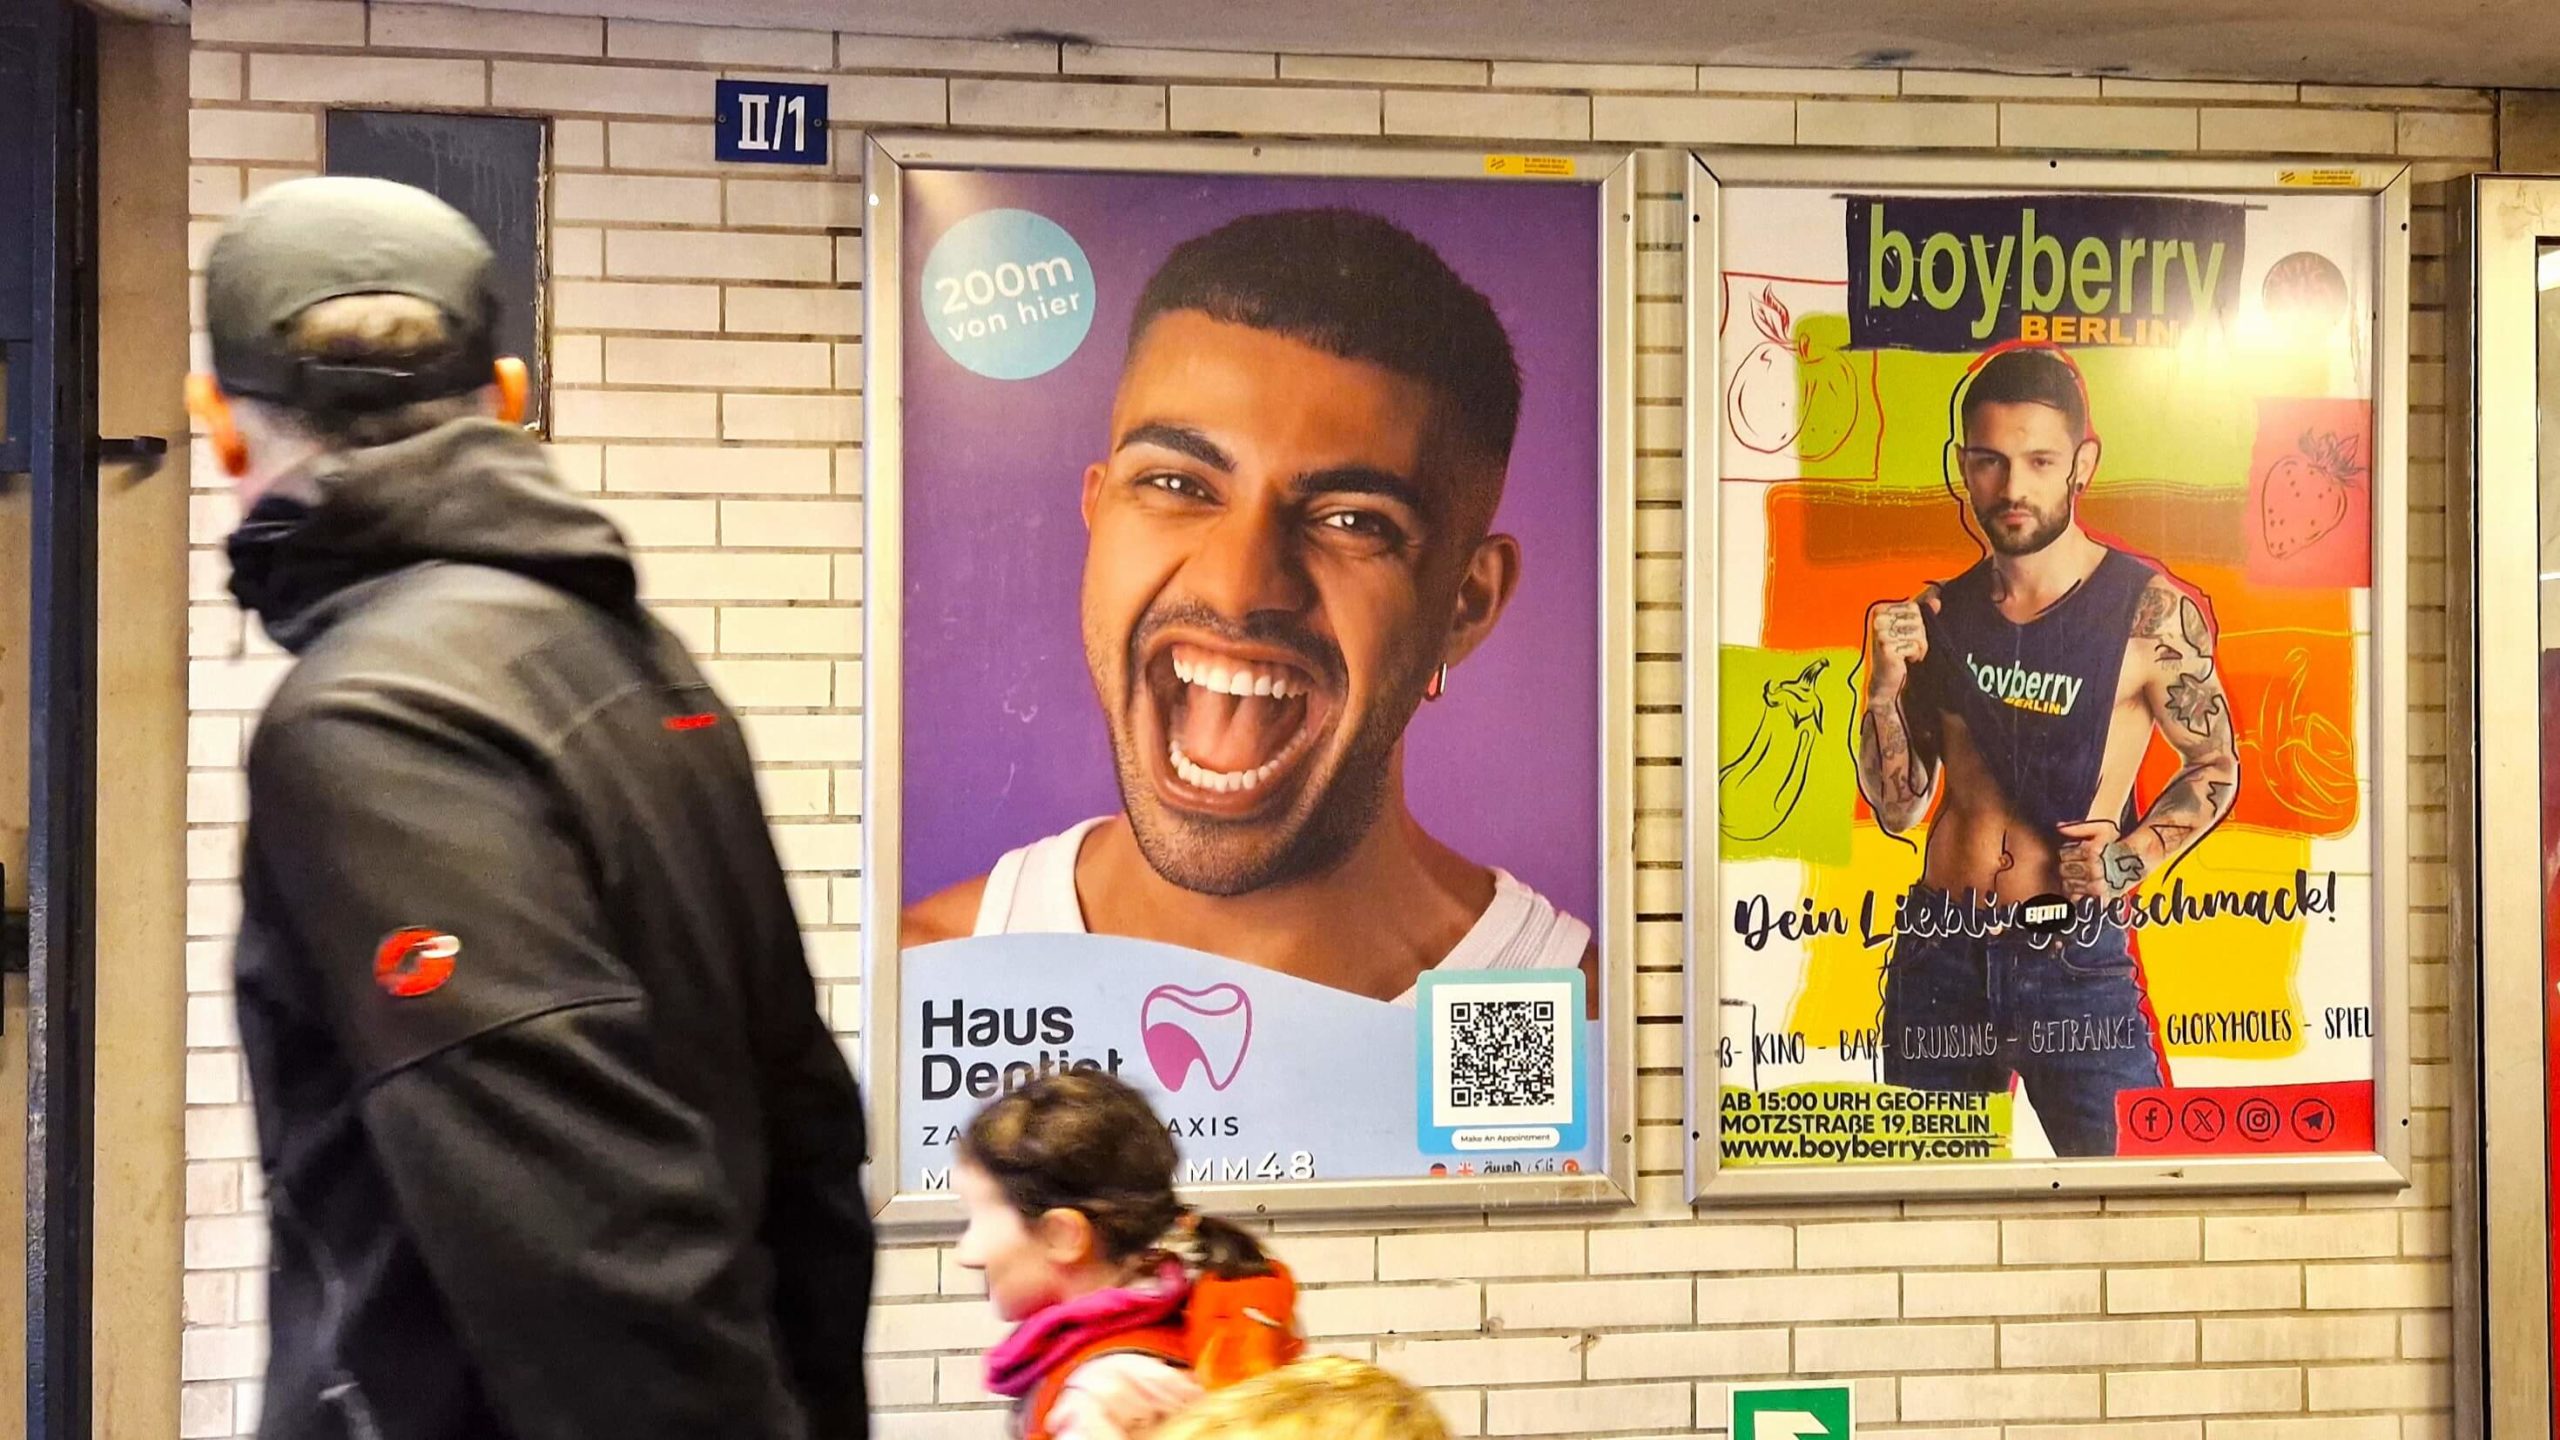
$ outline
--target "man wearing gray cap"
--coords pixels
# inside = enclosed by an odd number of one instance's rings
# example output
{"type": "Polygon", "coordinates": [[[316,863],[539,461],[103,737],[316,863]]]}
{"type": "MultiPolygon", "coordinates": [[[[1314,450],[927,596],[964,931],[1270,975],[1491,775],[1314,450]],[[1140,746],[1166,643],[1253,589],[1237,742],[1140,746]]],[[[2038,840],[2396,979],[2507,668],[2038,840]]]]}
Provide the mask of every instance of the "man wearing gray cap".
{"type": "Polygon", "coordinates": [[[274,1440],[623,1440],[710,1436],[832,1440],[866,1435],[862,1350],[872,1265],[859,1095],[822,1020],[738,725],[674,639],[636,603],[634,568],[614,527],[562,491],[521,419],[524,368],[495,354],[490,250],[467,220],[423,191],[334,177],[276,185],[244,207],[210,252],[205,300],[214,371],[190,380],[190,403],[248,513],[230,542],[234,592],[297,661],[262,717],[251,748],[236,991],[271,1211],[270,1353],[261,1434],[274,1440]]]}

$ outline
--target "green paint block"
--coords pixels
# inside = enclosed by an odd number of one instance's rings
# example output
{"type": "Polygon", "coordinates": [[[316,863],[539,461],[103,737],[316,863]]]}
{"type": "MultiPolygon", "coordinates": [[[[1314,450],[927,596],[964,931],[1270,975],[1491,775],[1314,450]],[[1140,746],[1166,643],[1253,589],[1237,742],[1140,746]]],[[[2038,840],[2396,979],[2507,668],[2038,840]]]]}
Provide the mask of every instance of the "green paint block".
{"type": "Polygon", "coordinates": [[[1785,652],[1727,645],[1720,650],[1718,736],[1717,816],[1723,859],[1791,858],[1822,864],[1847,864],[1855,799],[1854,749],[1858,699],[1850,678],[1859,657],[1853,648],[1785,652]]]}
{"type": "MultiPolygon", "coordinates": [[[[2091,422],[2102,443],[2097,483],[2139,481],[2184,488],[2246,492],[2260,397],[2326,393],[2325,356],[2279,353],[2237,357],[2222,349],[2192,353],[2175,348],[2097,347],[2071,350],[2087,384],[2091,422]]],[[[1889,489],[1940,494],[1949,487],[1948,447],[1956,437],[1958,391],[1975,357],[1907,351],[1875,352],[1875,384],[1884,417],[1879,482],[1889,489]]]]}

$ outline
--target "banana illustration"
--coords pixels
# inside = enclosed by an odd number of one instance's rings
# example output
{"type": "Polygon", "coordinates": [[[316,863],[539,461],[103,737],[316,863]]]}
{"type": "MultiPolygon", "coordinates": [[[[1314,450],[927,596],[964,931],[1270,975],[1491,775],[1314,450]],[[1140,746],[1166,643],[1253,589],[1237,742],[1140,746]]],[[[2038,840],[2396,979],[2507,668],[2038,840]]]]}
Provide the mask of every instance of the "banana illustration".
{"type": "Polygon", "coordinates": [[[1762,687],[1764,708],[1750,738],[1739,755],[1719,768],[1719,823],[1725,838],[1746,843],[1767,839],[1789,820],[1812,774],[1817,738],[1825,728],[1825,702],[1816,685],[1831,661],[1815,658],[1794,679],[1766,681],[1762,687]]]}
{"type": "Polygon", "coordinates": [[[2285,656],[2286,678],[2270,685],[2263,695],[2256,730],[2239,742],[2245,784],[2263,780],[2270,794],[2325,833],[2341,833],[2353,823],[2358,801],[2355,748],[2351,737],[2331,719],[2303,701],[2312,661],[2307,648],[2293,647],[2285,656]]]}

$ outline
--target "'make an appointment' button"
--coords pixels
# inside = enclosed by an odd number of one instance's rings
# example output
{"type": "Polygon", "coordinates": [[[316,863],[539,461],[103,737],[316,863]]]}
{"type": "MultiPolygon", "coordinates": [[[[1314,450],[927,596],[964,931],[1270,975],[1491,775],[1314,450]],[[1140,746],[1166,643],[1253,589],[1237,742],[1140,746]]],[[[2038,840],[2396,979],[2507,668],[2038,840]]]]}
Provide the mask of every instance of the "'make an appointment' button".
{"type": "Polygon", "coordinates": [[[1551,1149],[1558,1148],[1562,1142],[1560,1132],[1554,1128],[1529,1127],[1525,1128],[1485,1128],[1457,1129],[1451,1136],[1452,1146],[1461,1151],[1551,1149]]]}

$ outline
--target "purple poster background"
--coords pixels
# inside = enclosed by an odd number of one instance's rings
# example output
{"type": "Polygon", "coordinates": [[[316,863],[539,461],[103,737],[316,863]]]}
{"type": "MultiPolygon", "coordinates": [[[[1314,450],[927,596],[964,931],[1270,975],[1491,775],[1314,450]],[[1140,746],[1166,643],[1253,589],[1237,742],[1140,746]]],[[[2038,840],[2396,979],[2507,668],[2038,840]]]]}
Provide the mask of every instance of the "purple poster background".
{"type": "Polygon", "coordinates": [[[1107,739],[1078,637],[1078,597],[1085,539],[1078,508],[1082,470],[1105,452],[1107,421],[1137,291],[1174,245],[1245,213],[1341,204],[1379,214],[1418,235],[1496,306],[1523,367],[1525,402],[1497,527],[1519,538],[1525,559],[1517,596],[1494,634],[1407,729],[1407,796],[1422,824],[1470,859],[1504,868],[1598,930],[1599,323],[1597,198],[1591,186],[1493,181],[1379,181],[1095,173],[908,170],[905,187],[903,893],[908,903],[986,871],[1002,852],[1119,808],[1107,739]],[[1097,285],[1092,333],[1064,365],[1027,381],[985,379],[954,362],[923,327],[921,273],[933,243],[959,219],[998,206],[1030,210],[1060,224],[1086,251],[1097,285]]]}

